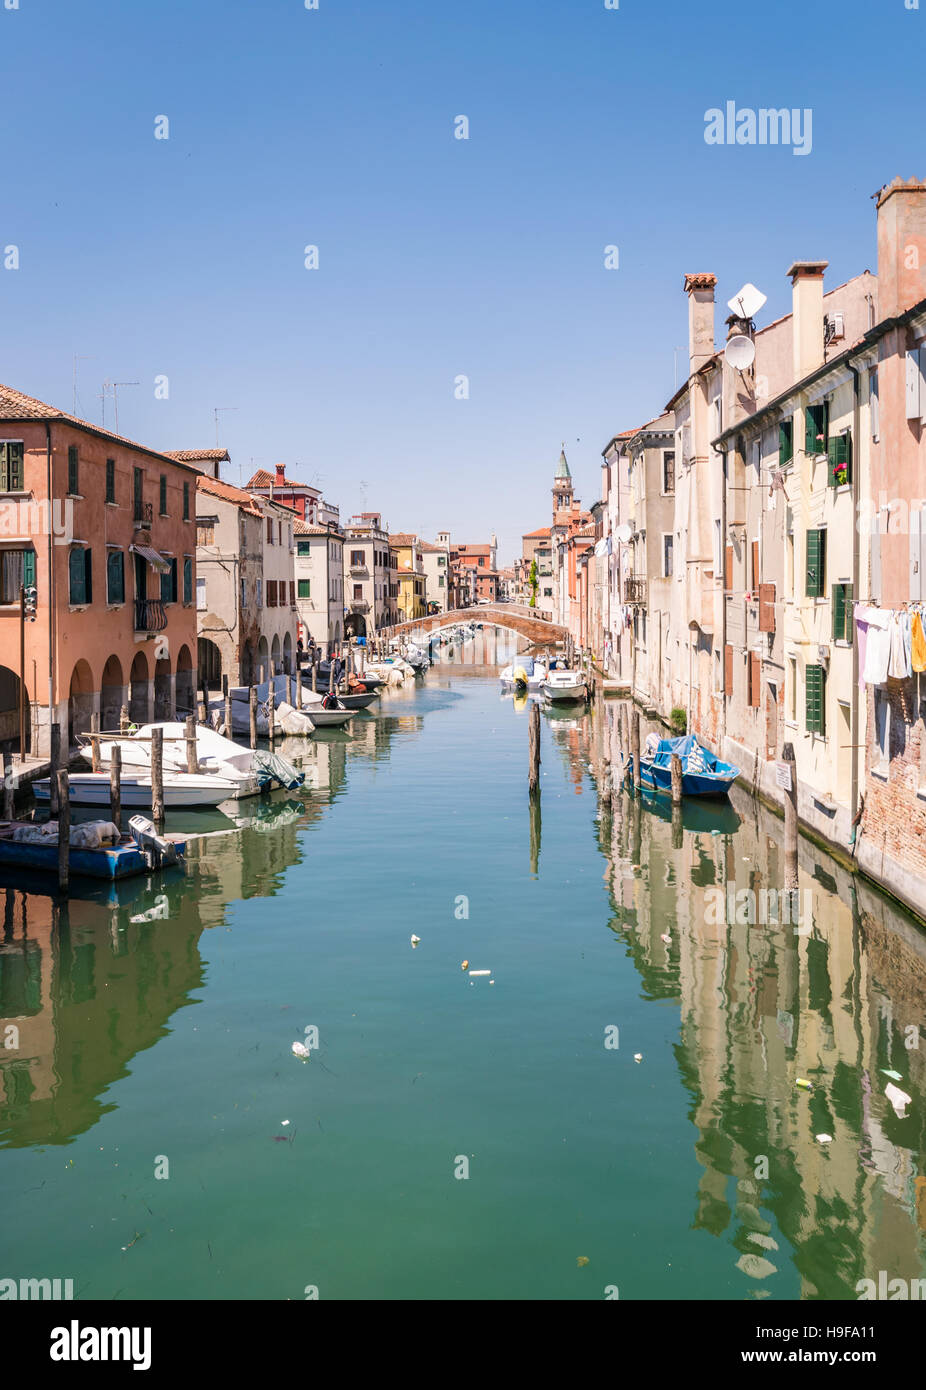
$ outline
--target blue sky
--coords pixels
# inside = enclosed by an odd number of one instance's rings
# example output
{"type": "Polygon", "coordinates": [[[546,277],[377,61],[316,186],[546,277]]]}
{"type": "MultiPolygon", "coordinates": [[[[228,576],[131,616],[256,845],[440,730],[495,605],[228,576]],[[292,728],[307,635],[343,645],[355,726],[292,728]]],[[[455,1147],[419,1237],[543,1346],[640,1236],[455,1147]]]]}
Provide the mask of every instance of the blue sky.
{"type": "Polygon", "coordinates": [[[599,0],[322,0],[313,12],[300,0],[23,0],[10,12],[0,3],[4,170],[0,246],[19,246],[20,270],[0,270],[0,380],[70,410],[74,353],[79,353],[79,414],[99,422],[102,380],[140,381],[119,391],[120,432],[162,449],[215,444],[214,407],[236,407],[220,417],[220,440],[232,452],[231,482],[283,460],[289,474],[319,483],[343,513],[379,508],[394,530],[450,531],[461,541],[499,534],[501,561],[511,563],[521,532],[549,522],[551,479],[562,440],[583,502],[598,495],[600,452],[612,435],[657,414],[673,391],[673,349],[688,340],[684,272],[715,271],[720,305],[748,278],[770,296],[759,324],[789,309],[791,260],[826,257],[829,286],[876,264],[873,192],[895,175],[926,175],[922,98],[926,10],[907,10],[902,0],[764,4],[625,0],[612,12],[599,0]],[[705,145],[704,112],[733,99],[741,107],[812,107],[813,150],[705,145]],[[454,117],[469,117],[470,140],[453,139],[454,117]],[[319,246],[319,270],[304,269],[303,247],[319,246]],[[170,140],[154,140],[156,116],[169,116],[170,140]],[[606,245],[619,246],[620,269],[604,270],[606,245]],[[453,399],[457,375],[469,377],[470,399],[453,399]],[[169,376],[169,400],[154,399],[157,375],[169,376]]]}

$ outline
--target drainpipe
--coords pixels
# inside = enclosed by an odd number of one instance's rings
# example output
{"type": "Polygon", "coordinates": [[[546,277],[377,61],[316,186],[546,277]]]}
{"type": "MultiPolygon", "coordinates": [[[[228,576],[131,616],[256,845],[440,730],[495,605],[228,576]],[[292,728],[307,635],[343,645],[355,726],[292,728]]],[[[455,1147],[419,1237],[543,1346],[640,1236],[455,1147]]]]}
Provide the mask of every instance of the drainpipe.
{"type": "Polygon", "coordinates": [[[51,732],[54,686],[54,563],[54,537],[52,475],[52,453],[50,424],[46,421],[46,487],[49,506],[48,559],[48,624],[49,628],[48,723],[49,755],[51,748],[51,732]]]}
{"type": "Polygon", "coordinates": [[[711,441],[712,450],[721,455],[721,528],[719,561],[721,569],[721,640],[722,680],[721,735],[718,753],[723,758],[726,735],[727,713],[727,695],[725,689],[727,617],[727,607],[725,593],[725,559],[727,539],[727,464],[728,454],[726,448],[719,448],[715,441],[711,441]]]}
{"type": "MultiPolygon", "coordinates": [[[[846,363],[853,375],[853,447],[852,494],[854,518],[853,523],[853,547],[852,562],[853,604],[859,597],[860,548],[858,503],[859,497],[859,477],[861,462],[860,412],[860,371],[850,360],[846,363]]],[[[853,822],[857,813],[859,796],[858,755],[860,714],[859,707],[859,655],[855,632],[854,615],[850,615],[852,650],[852,692],[850,710],[850,737],[852,748],[850,787],[850,801],[851,817],[853,822]]]]}

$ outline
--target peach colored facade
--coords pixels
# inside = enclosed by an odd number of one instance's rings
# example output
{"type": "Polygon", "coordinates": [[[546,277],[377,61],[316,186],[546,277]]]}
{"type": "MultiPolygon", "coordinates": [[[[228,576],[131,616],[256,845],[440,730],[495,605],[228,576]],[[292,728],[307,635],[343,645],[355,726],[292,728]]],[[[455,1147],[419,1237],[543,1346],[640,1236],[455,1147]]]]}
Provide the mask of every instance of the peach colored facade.
{"type": "Polygon", "coordinates": [[[0,540],[4,580],[0,606],[0,665],[3,669],[2,737],[19,742],[18,716],[13,721],[10,706],[17,704],[20,667],[20,607],[18,593],[23,564],[33,567],[38,606],[35,621],[25,623],[26,750],[44,757],[50,749],[49,710],[61,727],[64,750],[98,713],[102,729],[116,727],[124,704],[135,722],[192,710],[196,676],[195,552],[196,548],[196,470],[73,418],[8,388],[0,387],[0,455],[16,463],[15,474],[5,468],[0,497],[5,522],[0,540]]]}

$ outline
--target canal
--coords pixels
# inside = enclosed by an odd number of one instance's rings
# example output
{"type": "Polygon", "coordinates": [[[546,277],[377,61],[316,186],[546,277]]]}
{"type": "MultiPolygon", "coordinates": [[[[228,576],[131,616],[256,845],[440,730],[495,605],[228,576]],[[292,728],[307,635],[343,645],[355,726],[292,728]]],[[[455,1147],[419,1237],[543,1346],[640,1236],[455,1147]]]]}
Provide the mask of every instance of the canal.
{"type": "Polygon", "coordinates": [[[198,830],[185,873],[56,902],[40,884],[0,883],[0,1045],[0,1117],[0,1277],[72,1278],[79,1299],[164,1299],[492,1299],[855,1299],[860,1278],[926,1276],[926,1179],[921,1031],[926,1025],[926,939],[912,920],[821,852],[801,842],[801,923],[737,921],[728,906],[781,885],[781,822],[738,790],[725,806],[686,808],[681,825],[660,805],[609,792],[604,758],[614,743],[615,703],[543,717],[541,811],[531,818],[527,796],[527,707],[501,695],[494,670],[511,652],[489,635],[443,658],[415,687],[387,692],[375,712],[288,750],[305,757],[306,787],[238,807],[240,824],[215,811],[170,818],[167,827],[198,830]],[[885,1090],[890,1081],[913,1099],[899,1115],[885,1090]],[[292,1054],[297,1040],[309,1043],[309,1062],[292,1054]]]}

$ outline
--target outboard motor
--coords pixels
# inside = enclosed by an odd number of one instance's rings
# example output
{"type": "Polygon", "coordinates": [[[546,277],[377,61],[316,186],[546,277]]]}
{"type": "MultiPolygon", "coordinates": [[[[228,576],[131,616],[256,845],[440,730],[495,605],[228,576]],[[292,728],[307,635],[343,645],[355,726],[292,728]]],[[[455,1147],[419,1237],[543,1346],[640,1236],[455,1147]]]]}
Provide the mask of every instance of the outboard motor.
{"type": "Polygon", "coordinates": [[[151,867],[159,867],[177,863],[177,849],[174,842],[158,835],[154,823],[141,815],[130,817],[129,826],[139,847],[148,859],[151,867]]]}

